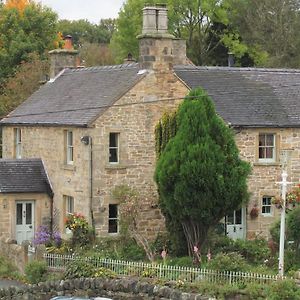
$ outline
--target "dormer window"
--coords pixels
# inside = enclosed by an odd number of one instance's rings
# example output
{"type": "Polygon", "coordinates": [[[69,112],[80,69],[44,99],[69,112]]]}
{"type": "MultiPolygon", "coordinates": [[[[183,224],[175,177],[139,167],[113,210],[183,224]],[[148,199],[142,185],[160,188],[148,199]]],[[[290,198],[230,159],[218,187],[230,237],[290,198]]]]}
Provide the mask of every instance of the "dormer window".
{"type": "Polygon", "coordinates": [[[262,162],[274,162],[276,159],[275,138],[275,134],[271,133],[262,133],[264,134],[259,134],[259,161],[262,162]]]}

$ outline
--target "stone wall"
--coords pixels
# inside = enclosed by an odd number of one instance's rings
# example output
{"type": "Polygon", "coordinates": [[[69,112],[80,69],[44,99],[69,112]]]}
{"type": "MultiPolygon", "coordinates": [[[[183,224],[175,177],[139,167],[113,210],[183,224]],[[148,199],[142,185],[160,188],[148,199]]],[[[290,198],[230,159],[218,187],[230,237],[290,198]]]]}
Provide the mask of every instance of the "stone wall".
{"type": "Polygon", "coordinates": [[[28,193],[4,194],[0,194],[0,236],[4,236],[7,238],[16,239],[16,213],[15,215],[16,207],[16,201],[34,201],[34,228],[36,231],[38,227],[42,225],[49,225],[50,215],[51,200],[47,194],[33,193],[28,193]]]}
{"type": "Polygon", "coordinates": [[[7,290],[0,290],[0,299],[3,300],[48,300],[52,297],[57,296],[99,297],[108,297],[115,300],[122,299],[139,300],[170,299],[175,300],[179,299],[192,300],[212,300],[215,298],[193,293],[187,293],[165,286],[161,286],[155,285],[145,282],[138,281],[137,279],[103,279],[99,278],[87,279],[81,278],[83,279],[66,280],[64,281],[41,283],[37,285],[30,285],[22,289],[18,288],[11,288],[7,290]]]}
{"type": "Polygon", "coordinates": [[[119,100],[116,105],[110,108],[99,118],[95,121],[94,149],[95,153],[94,157],[102,157],[94,160],[94,212],[97,231],[103,235],[107,233],[108,227],[108,205],[117,203],[116,199],[113,199],[112,194],[113,189],[119,185],[128,185],[136,189],[140,194],[143,207],[139,217],[140,223],[138,224],[141,231],[146,233],[149,237],[153,237],[157,234],[159,230],[164,230],[164,222],[159,210],[157,208],[157,190],[153,178],[156,163],[155,144],[155,138],[154,133],[156,124],[165,112],[169,112],[176,109],[184,96],[187,94],[188,90],[176,76],[171,72],[162,73],[158,74],[151,72],[119,100]],[[120,134],[120,159],[119,164],[109,164],[108,152],[110,132],[115,132],[120,134]],[[103,210],[107,211],[103,215],[103,210]]]}
{"type": "Polygon", "coordinates": [[[277,183],[281,181],[281,166],[279,160],[280,150],[285,149],[293,149],[290,165],[288,168],[288,181],[294,183],[290,186],[294,186],[300,183],[300,129],[296,128],[292,129],[281,129],[259,128],[257,129],[243,129],[237,132],[236,133],[236,141],[239,148],[241,157],[252,164],[252,172],[248,180],[248,184],[250,195],[250,200],[248,205],[247,222],[247,237],[250,238],[260,237],[267,238],[269,237],[269,228],[280,215],[280,211],[272,204],[270,215],[262,215],[262,196],[280,196],[281,186],[277,183]],[[276,135],[276,158],[274,162],[270,163],[261,163],[258,159],[258,139],[259,133],[272,133],[276,135]],[[249,214],[254,205],[260,210],[257,218],[251,219],[249,214]]]}
{"type": "Polygon", "coordinates": [[[5,237],[0,237],[0,255],[5,257],[9,259],[11,263],[15,265],[18,269],[20,273],[24,274],[25,265],[27,264],[28,260],[28,246],[26,245],[17,245],[15,241],[5,237]]]}

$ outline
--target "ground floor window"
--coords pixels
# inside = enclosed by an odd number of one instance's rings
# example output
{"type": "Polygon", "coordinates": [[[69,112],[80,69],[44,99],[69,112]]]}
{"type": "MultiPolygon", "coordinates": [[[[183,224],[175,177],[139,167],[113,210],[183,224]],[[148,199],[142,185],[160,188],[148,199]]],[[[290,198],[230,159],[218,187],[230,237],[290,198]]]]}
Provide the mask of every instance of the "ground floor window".
{"type": "Polygon", "coordinates": [[[116,204],[109,204],[109,212],[108,229],[108,233],[118,233],[118,205],[116,204]]]}
{"type": "MultiPolygon", "coordinates": [[[[64,202],[65,212],[64,216],[65,218],[69,216],[70,214],[74,214],[74,198],[72,196],[64,195],[64,202]]],[[[70,233],[71,232],[70,230],[66,228],[66,233],[70,233]]]]}
{"type": "Polygon", "coordinates": [[[272,197],[270,196],[263,196],[262,201],[262,214],[265,215],[271,215],[272,199],[272,197]]]}

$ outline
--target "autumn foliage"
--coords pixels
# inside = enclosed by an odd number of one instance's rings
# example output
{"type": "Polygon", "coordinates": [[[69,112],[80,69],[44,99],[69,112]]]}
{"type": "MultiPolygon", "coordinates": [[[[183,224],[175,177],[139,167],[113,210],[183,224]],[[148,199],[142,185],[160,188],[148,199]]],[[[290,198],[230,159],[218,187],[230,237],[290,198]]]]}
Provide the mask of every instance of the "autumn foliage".
{"type": "Polygon", "coordinates": [[[5,4],[6,7],[10,9],[12,8],[16,8],[17,10],[22,12],[26,7],[27,6],[33,1],[29,0],[7,0],[5,4]]]}

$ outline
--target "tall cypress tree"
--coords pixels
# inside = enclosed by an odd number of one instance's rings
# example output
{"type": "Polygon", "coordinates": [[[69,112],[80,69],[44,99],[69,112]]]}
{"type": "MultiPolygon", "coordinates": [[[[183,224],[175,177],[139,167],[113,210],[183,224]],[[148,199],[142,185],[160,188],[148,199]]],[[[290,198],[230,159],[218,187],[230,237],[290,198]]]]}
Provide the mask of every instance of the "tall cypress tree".
{"type": "Polygon", "coordinates": [[[182,226],[187,243],[189,253],[192,254],[195,246],[200,250],[207,237],[208,230],[215,225],[227,214],[238,208],[248,200],[247,183],[247,177],[250,172],[250,165],[239,158],[239,152],[235,142],[233,132],[216,113],[212,101],[202,89],[195,89],[188,95],[179,108],[177,114],[177,130],[175,136],[171,138],[162,152],[156,166],[155,177],[158,187],[160,198],[160,207],[167,218],[182,226]]]}

